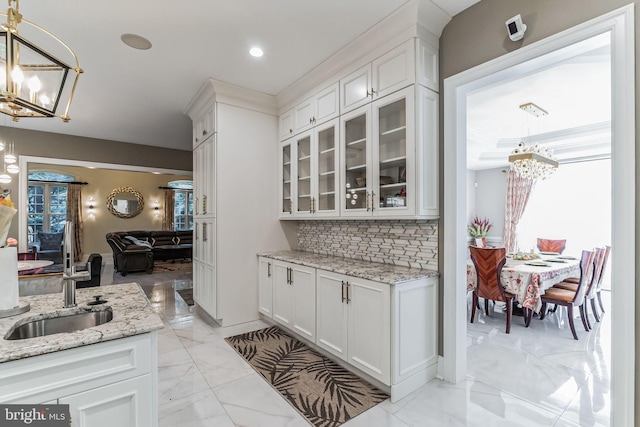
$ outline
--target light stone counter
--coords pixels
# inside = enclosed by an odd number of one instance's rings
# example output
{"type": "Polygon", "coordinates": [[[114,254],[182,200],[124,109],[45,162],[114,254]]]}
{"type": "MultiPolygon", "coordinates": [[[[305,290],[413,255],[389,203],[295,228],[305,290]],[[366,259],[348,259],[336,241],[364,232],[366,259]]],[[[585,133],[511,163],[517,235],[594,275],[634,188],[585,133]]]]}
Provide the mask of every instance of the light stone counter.
{"type": "Polygon", "coordinates": [[[147,298],[138,283],[130,283],[79,289],[75,292],[77,307],[64,309],[62,293],[20,297],[20,301],[30,302],[31,310],[18,316],[0,319],[0,363],[102,342],[150,332],[163,328],[162,321],[153,310],[147,298]],[[34,320],[91,311],[105,310],[110,307],[113,312],[113,320],[102,325],[70,333],[64,333],[19,340],[5,340],[4,337],[11,333],[15,326],[34,320]],[[94,300],[94,295],[101,295],[107,303],[88,307],[87,302],[94,300]]]}
{"type": "Polygon", "coordinates": [[[332,256],[300,251],[283,251],[277,252],[258,253],[259,256],[306,266],[323,270],[393,285],[408,281],[429,277],[438,276],[438,272],[430,270],[393,265],[332,256]]]}

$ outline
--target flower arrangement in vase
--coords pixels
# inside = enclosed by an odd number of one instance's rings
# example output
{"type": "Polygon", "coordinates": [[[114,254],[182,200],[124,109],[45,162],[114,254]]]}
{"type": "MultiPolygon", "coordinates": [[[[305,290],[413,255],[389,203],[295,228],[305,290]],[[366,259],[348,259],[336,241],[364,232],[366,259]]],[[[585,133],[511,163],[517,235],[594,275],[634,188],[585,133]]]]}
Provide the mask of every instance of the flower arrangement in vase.
{"type": "Polygon", "coordinates": [[[485,217],[482,221],[478,216],[475,216],[472,222],[469,224],[467,229],[469,233],[475,240],[476,246],[481,247],[486,247],[486,236],[492,226],[491,222],[485,217]]]}

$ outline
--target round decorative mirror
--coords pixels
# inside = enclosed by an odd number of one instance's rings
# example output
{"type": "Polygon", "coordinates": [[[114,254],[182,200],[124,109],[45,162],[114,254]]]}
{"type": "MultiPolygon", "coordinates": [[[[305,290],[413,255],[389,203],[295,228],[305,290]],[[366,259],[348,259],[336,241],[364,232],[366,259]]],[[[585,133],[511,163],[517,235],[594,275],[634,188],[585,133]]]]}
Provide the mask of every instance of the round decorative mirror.
{"type": "Polygon", "coordinates": [[[111,191],[107,198],[107,207],[112,214],[121,218],[131,218],[137,216],[142,210],[144,206],[144,201],[141,193],[130,187],[120,187],[111,191]]]}

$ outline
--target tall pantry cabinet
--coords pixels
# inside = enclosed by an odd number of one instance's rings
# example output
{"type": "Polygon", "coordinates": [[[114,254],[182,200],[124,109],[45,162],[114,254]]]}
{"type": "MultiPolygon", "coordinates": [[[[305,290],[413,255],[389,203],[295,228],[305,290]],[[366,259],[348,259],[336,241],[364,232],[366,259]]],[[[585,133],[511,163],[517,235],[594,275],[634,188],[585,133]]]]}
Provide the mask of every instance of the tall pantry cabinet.
{"type": "Polygon", "coordinates": [[[196,306],[224,326],[241,323],[258,319],[258,287],[255,272],[258,267],[256,253],[289,248],[284,232],[277,219],[277,201],[272,197],[277,191],[277,157],[276,146],[278,127],[277,111],[272,97],[211,79],[209,79],[192,100],[185,113],[193,120],[194,216],[193,283],[196,306]]]}

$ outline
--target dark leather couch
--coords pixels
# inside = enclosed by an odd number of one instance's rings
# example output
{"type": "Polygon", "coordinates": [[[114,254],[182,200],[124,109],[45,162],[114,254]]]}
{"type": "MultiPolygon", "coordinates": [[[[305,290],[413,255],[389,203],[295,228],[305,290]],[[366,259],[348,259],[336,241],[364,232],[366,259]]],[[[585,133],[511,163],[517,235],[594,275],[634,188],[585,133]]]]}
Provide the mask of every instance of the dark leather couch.
{"type": "Polygon", "coordinates": [[[150,274],[153,270],[154,260],[190,259],[192,255],[192,231],[176,231],[159,230],[155,231],[123,231],[108,233],[105,237],[113,252],[115,270],[120,272],[123,276],[133,271],[145,271],[150,274]],[[133,243],[136,238],[141,244],[133,243]]]}

